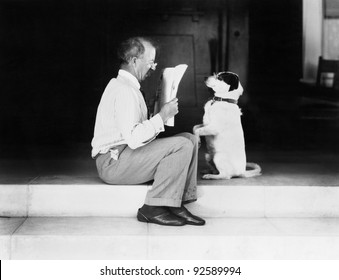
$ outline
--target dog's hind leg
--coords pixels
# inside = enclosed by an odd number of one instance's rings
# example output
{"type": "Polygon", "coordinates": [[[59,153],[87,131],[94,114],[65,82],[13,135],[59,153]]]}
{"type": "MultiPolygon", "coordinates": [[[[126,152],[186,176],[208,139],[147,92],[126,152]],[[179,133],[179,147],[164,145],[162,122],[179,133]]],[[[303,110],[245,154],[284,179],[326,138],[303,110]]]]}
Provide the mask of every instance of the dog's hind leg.
{"type": "Polygon", "coordinates": [[[224,158],[226,157],[215,156],[213,160],[214,165],[216,169],[217,171],[218,169],[219,174],[206,174],[201,178],[206,179],[213,179],[217,180],[224,179],[231,179],[232,176],[231,176],[230,172],[231,168],[227,163],[227,159],[224,158]]]}
{"type": "Polygon", "coordinates": [[[209,153],[205,153],[206,169],[202,170],[201,173],[204,174],[210,174],[208,173],[215,174],[219,174],[219,173],[214,163],[213,158],[209,153]]]}

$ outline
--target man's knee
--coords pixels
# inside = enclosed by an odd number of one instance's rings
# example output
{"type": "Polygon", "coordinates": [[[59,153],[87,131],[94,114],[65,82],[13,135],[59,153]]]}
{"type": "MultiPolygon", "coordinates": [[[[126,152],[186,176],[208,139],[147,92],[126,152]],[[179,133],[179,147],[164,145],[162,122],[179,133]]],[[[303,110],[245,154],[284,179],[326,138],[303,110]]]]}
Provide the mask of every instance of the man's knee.
{"type": "Polygon", "coordinates": [[[180,134],[179,135],[179,136],[184,137],[187,139],[188,139],[192,142],[193,146],[196,146],[198,144],[198,140],[196,136],[191,133],[185,132],[180,134]]]}
{"type": "Polygon", "coordinates": [[[194,149],[193,148],[194,145],[191,140],[185,137],[181,136],[180,137],[176,137],[178,142],[177,143],[181,148],[186,150],[190,152],[194,149]]]}

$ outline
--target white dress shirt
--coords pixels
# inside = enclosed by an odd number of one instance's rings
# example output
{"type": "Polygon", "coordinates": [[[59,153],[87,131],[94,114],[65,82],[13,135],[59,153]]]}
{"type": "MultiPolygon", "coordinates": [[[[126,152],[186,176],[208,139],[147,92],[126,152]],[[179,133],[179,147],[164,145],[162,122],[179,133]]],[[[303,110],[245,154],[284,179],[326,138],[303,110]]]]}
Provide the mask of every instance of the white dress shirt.
{"type": "Polygon", "coordinates": [[[127,144],[131,149],[135,149],[144,145],[154,140],[157,135],[164,130],[164,124],[162,119],[158,113],[148,120],[147,117],[147,108],[144,99],[140,90],[140,85],[137,79],[127,71],[120,69],[117,78],[111,79],[105,89],[98,107],[97,112],[94,131],[94,136],[92,140],[92,157],[94,157],[99,153],[107,153],[113,147],[122,144],[127,144]]]}

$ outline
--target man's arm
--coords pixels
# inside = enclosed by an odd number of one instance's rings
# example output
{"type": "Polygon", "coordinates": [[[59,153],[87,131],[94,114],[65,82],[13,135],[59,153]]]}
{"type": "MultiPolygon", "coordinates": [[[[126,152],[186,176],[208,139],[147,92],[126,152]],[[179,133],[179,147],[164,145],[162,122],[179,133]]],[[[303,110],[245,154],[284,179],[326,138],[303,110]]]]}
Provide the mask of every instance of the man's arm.
{"type": "Polygon", "coordinates": [[[115,118],[117,122],[117,126],[123,138],[127,143],[130,148],[135,149],[144,145],[148,143],[154,139],[160,132],[164,131],[164,126],[163,121],[160,115],[158,114],[147,120],[147,110],[140,103],[139,97],[135,93],[132,89],[128,88],[120,88],[116,95],[115,101],[113,104],[113,109],[115,113],[115,118]]]}
{"type": "Polygon", "coordinates": [[[179,99],[175,98],[173,99],[167,103],[165,103],[163,107],[161,109],[159,113],[164,123],[169,119],[174,116],[178,113],[178,100],[179,99]]]}

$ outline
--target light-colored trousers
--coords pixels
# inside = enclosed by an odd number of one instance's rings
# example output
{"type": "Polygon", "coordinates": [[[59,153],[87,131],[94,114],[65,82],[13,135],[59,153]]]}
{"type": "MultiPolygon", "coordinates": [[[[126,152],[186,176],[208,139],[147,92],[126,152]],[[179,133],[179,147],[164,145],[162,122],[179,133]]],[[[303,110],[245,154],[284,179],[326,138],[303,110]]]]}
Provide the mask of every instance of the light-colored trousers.
{"type": "Polygon", "coordinates": [[[145,200],[145,204],[155,206],[161,206],[180,207],[182,203],[196,200],[197,196],[197,173],[198,145],[196,137],[189,133],[182,133],[171,137],[156,139],[146,145],[133,150],[127,146],[122,152],[117,160],[112,159],[109,152],[99,156],[96,160],[96,164],[99,176],[103,181],[109,184],[139,184],[154,180],[152,186],[148,191],[145,200]]]}

